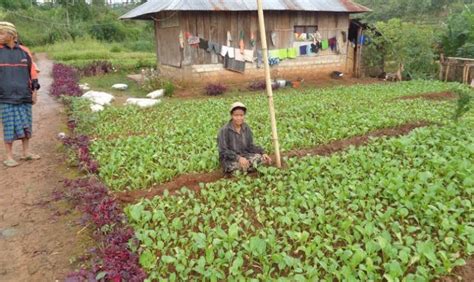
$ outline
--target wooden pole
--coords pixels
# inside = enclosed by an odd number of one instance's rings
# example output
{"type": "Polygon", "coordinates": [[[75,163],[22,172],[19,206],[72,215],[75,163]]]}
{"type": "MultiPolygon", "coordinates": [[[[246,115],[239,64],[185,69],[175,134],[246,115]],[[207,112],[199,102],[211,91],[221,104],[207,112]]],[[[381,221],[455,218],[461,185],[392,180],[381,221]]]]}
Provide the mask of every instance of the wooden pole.
{"type": "Polygon", "coordinates": [[[271,123],[272,137],[274,146],[276,162],[277,167],[281,169],[281,161],[279,145],[277,130],[276,119],[275,114],[272,87],[268,56],[265,25],[264,18],[262,0],[257,0],[258,10],[259,25],[262,48],[265,74],[266,82],[266,87],[268,98],[270,115],[271,123]]]}

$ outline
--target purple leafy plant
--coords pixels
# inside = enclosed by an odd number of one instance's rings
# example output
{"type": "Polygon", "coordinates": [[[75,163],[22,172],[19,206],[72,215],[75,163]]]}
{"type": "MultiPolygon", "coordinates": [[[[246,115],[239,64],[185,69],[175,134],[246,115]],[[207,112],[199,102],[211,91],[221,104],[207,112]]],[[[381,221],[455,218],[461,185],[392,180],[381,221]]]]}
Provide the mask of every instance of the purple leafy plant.
{"type": "Polygon", "coordinates": [[[50,94],[55,97],[66,96],[81,96],[82,92],[78,84],[79,77],[75,69],[69,66],[61,64],[54,64],[52,73],[54,81],[52,85],[50,94]]]}

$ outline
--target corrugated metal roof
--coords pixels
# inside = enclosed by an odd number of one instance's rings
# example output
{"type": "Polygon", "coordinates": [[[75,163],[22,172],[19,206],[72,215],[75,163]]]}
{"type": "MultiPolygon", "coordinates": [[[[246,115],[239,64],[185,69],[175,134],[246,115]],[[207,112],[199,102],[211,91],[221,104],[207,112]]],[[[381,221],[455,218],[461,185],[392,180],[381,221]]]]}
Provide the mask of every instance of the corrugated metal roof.
{"type": "MultiPolygon", "coordinates": [[[[122,16],[121,19],[147,19],[152,14],[163,11],[257,11],[257,0],[165,0],[150,0],[139,6],[122,16]]],[[[361,13],[371,11],[368,8],[348,0],[263,0],[264,10],[271,10],[282,11],[286,10],[295,11],[313,11],[336,12],[361,13]]]]}

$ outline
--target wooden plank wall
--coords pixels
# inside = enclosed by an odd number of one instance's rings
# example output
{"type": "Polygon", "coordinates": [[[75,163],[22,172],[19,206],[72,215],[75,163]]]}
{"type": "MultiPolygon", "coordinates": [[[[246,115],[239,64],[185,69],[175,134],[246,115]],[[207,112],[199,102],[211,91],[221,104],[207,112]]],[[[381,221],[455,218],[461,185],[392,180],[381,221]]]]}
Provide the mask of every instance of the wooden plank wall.
{"type": "MultiPolygon", "coordinates": [[[[179,27],[167,27],[163,28],[156,24],[157,32],[157,46],[161,64],[176,66],[186,66],[198,64],[213,64],[222,62],[222,57],[185,44],[182,56],[182,61],[178,64],[174,58],[167,58],[171,56],[176,57],[177,49],[180,31],[187,32],[221,44],[226,44],[227,36],[227,31],[230,31],[233,39],[231,46],[238,48],[240,30],[244,32],[244,38],[246,49],[250,49],[250,35],[252,31],[257,39],[257,48],[261,48],[259,37],[257,12],[234,12],[221,11],[217,12],[178,12],[179,22],[179,27]]],[[[286,48],[293,47],[294,37],[293,33],[294,25],[318,25],[322,38],[329,38],[335,36],[338,31],[348,31],[349,25],[349,14],[343,13],[295,12],[289,11],[269,11],[264,14],[267,33],[267,39],[270,49],[286,48]],[[276,47],[271,43],[271,32],[278,32],[278,41],[276,47]]],[[[164,18],[164,14],[157,17],[164,18]]]]}

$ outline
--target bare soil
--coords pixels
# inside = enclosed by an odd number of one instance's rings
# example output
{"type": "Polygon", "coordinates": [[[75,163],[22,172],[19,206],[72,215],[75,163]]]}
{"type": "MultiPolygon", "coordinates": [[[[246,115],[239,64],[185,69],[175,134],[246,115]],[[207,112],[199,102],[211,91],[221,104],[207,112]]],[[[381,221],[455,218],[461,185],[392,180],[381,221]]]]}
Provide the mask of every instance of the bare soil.
{"type": "Polygon", "coordinates": [[[398,98],[395,99],[397,100],[405,100],[422,99],[436,101],[440,101],[457,99],[458,97],[455,93],[451,92],[435,92],[431,93],[427,93],[416,95],[407,96],[403,96],[398,98]]]}
{"type": "MultiPolygon", "coordinates": [[[[82,229],[77,223],[80,216],[65,203],[52,201],[52,194],[55,189],[61,188],[66,171],[62,154],[58,149],[57,134],[65,123],[65,119],[60,105],[48,95],[52,80],[51,76],[52,62],[40,53],[37,58],[37,63],[41,69],[40,78],[42,88],[39,92],[39,103],[33,107],[33,137],[31,141],[32,152],[41,155],[42,160],[27,162],[21,162],[21,166],[6,169],[0,162],[0,281],[49,281],[62,280],[72,269],[70,260],[84,252],[87,248],[87,232],[78,232],[82,229]]],[[[16,159],[20,156],[21,141],[14,144],[16,159]]],[[[0,148],[0,161],[4,159],[5,154],[4,147],[0,148]]]]}
{"type": "Polygon", "coordinates": [[[325,156],[341,151],[345,150],[352,146],[357,147],[368,144],[371,138],[378,137],[395,137],[408,134],[412,131],[417,128],[424,127],[430,125],[431,123],[424,121],[418,121],[420,122],[409,123],[401,125],[396,127],[380,129],[370,132],[364,135],[351,137],[346,139],[339,140],[333,141],[327,144],[321,145],[314,148],[290,151],[290,152],[284,154],[284,156],[291,157],[301,157],[309,155],[316,155],[325,156]]]}

